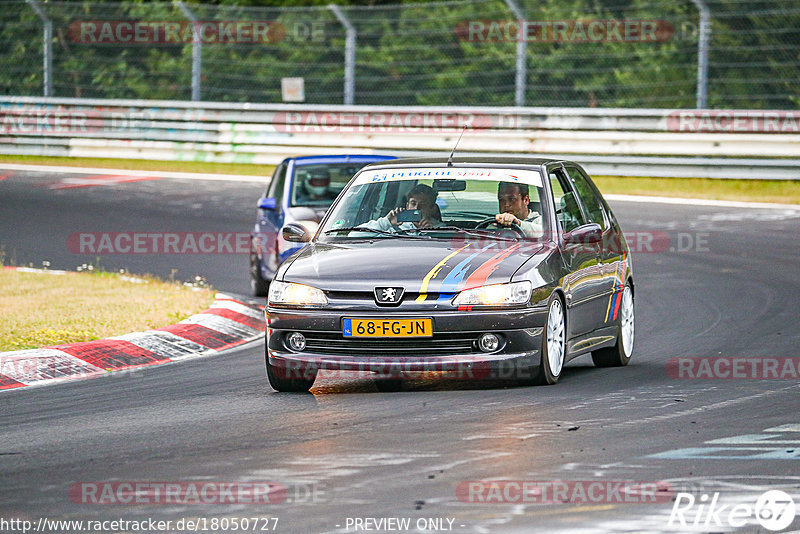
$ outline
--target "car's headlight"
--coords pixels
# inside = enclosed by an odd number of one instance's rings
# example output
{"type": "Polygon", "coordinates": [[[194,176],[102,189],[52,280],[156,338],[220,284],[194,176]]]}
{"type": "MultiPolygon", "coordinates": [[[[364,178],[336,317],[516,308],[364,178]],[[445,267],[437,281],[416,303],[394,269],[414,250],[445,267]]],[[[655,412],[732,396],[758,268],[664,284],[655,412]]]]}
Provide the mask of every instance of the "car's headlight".
{"type": "Polygon", "coordinates": [[[286,305],[324,305],[328,303],[327,299],[322,291],[316,288],[301,284],[272,281],[269,287],[269,293],[268,300],[269,304],[286,305]]]}
{"type": "Polygon", "coordinates": [[[462,291],[453,299],[453,306],[509,306],[526,304],[530,299],[532,290],[530,281],[521,281],[519,282],[489,285],[462,291]]]}

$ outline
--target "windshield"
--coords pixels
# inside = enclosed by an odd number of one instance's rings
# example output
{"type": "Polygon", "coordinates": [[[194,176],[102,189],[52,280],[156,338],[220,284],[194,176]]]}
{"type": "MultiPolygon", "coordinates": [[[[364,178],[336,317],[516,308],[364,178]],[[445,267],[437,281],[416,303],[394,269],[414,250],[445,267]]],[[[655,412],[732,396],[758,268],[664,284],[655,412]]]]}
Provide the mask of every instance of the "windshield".
{"type": "Polygon", "coordinates": [[[348,162],[346,163],[329,163],[298,165],[295,169],[290,195],[290,206],[294,207],[303,206],[328,208],[353,176],[365,165],[370,162],[348,162]]]}
{"type": "Polygon", "coordinates": [[[455,233],[467,238],[502,239],[538,239],[546,232],[541,200],[543,196],[541,176],[537,171],[516,169],[451,168],[370,169],[361,173],[345,192],[324,223],[318,238],[325,241],[372,238],[385,239],[404,237],[420,237],[450,239],[455,233]]]}

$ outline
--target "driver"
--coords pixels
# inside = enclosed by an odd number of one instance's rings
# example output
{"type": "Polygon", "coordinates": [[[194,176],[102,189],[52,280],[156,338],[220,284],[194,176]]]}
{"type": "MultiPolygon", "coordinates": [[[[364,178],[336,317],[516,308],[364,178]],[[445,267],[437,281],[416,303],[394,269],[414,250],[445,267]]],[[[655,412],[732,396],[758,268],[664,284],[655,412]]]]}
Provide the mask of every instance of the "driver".
{"type": "Polygon", "coordinates": [[[306,171],[307,177],[303,184],[305,194],[301,201],[332,201],[337,196],[329,189],[330,183],[330,178],[329,171],[323,167],[311,167],[306,171]]]}
{"type": "Polygon", "coordinates": [[[540,237],[543,233],[542,219],[539,213],[530,209],[529,188],[527,184],[508,182],[500,182],[498,186],[498,213],[495,217],[496,222],[503,226],[519,225],[527,237],[540,237]]]}
{"type": "Polygon", "coordinates": [[[437,192],[430,186],[423,184],[418,184],[408,194],[405,207],[398,207],[389,212],[386,216],[370,221],[363,226],[367,228],[391,232],[398,229],[407,230],[433,228],[442,226],[441,213],[436,202],[437,192]],[[398,215],[405,210],[419,210],[421,217],[419,221],[398,223],[398,215]]]}

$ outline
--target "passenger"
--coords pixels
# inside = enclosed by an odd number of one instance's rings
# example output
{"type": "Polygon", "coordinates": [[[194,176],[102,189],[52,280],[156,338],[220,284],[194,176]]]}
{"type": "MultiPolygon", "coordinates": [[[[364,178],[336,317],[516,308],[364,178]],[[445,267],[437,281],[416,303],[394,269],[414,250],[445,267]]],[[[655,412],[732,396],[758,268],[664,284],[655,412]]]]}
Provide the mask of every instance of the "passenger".
{"type": "Polygon", "coordinates": [[[544,234],[541,214],[529,208],[529,188],[527,184],[508,182],[500,182],[498,186],[498,207],[499,213],[495,217],[498,224],[504,226],[519,225],[527,237],[540,237],[544,234]]]}

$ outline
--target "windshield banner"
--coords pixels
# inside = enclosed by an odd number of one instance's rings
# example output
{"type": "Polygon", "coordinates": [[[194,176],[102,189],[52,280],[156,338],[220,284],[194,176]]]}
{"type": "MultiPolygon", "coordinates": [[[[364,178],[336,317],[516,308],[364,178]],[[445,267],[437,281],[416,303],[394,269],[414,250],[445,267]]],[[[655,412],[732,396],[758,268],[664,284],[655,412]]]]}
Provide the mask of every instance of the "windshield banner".
{"type": "Polygon", "coordinates": [[[452,167],[440,168],[420,168],[381,169],[367,170],[358,175],[354,185],[359,185],[377,182],[412,180],[445,180],[449,179],[468,180],[502,181],[522,183],[537,187],[542,187],[541,174],[537,171],[518,169],[486,168],[456,168],[452,167]]]}

